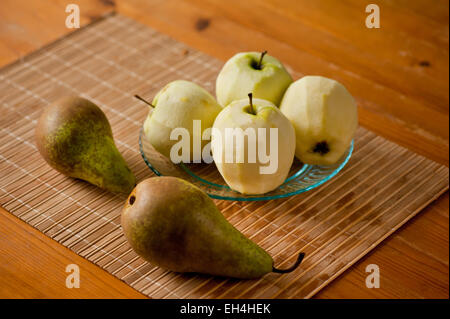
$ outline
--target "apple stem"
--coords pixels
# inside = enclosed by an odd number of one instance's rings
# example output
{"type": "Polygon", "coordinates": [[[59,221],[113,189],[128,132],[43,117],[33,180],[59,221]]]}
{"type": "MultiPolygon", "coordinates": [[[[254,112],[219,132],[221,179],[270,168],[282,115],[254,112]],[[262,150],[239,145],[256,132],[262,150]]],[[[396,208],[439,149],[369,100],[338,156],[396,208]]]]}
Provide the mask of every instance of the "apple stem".
{"type": "Polygon", "coordinates": [[[256,115],[256,113],[253,106],[253,97],[252,93],[250,93],[248,94],[250,105],[251,114],[256,115]]]}
{"type": "Polygon", "coordinates": [[[258,61],[257,69],[260,70],[261,70],[261,67],[264,56],[268,53],[267,52],[266,50],[262,52],[260,58],[259,63],[258,61]]]}
{"type": "Polygon", "coordinates": [[[302,252],[300,253],[299,253],[298,257],[295,263],[290,267],[286,269],[278,269],[274,267],[273,266],[272,272],[279,273],[288,273],[294,271],[301,263],[305,255],[306,254],[302,252]]]}
{"type": "Polygon", "coordinates": [[[138,95],[134,95],[135,98],[145,103],[151,107],[151,108],[155,108],[155,106],[138,95]]]}

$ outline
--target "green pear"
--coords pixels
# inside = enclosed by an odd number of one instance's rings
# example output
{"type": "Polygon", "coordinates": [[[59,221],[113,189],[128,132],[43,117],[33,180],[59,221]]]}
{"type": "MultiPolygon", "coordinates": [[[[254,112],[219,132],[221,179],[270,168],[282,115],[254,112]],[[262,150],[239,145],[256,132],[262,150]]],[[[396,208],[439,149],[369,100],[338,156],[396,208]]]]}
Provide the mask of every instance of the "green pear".
{"type": "Polygon", "coordinates": [[[51,167],[68,176],[81,179],[106,190],[116,193],[123,193],[127,195],[131,192],[135,185],[135,177],[116,147],[113,138],[111,127],[105,115],[97,105],[83,98],[70,96],[59,100],[45,108],[38,121],[35,133],[36,142],[39,152],[51,167]]]}
{"type": "Polygon", "coordinates": [[[156,265],[176,272],[199,273],[245,279],[256,278],[273,271],[282,273],[292,271],[300,264],[304,254],[300,254],[298,259],[294,266],[285,270],[280,270],[273,267],[273,260],[267,252],[248,239],[227,221],[210,198],[201,190],[187,181],[174,177],[153,177],[140,182],[130,195],[122,211],[121,218],[122,228],[129,243],[136,253],[148,261],[156,265]]]}
{"type": "Polygon", "coordinates": [[[358,125],[357,107],[354,98],[342,84],[334,80],[319,76],[305,76],[290,85],[283,98],[280,109],[293,125],[296,133],[296,156],[302,163],[317,165],[330,165],[336,163],[345,154],[351,143],[358,125]]]}
{"type": "Polygon", "coordinates": [[[262,194],[274,190],[284,182],[287,177],[293,162],[296,145],[294,128],[290,122],[274,104],[265,100],[252,98],[252,94],[248,94],[250,98],[235,101],[221,111],[214,122],[213,129],[220,133],[213,132],[211,146],[214,160],[217,168],[226,182],[232,189],[244,194],[262,194]],[[243,131],[247,136],[237,134],[243,131]],[[232,158],[227,153],[233,151],[232,158]],[[269,154],[266,158],[260,156],[269,154]],[[227,161],[227,156],[231,159],[227,161]]]}
{"type": "Polygon", "coordinates": [[[216,81],[216,94],[218,101],[222,106],[226,106],[236,100],[247,98],[247,93],[252,92],[255,99],[256,98],[267,100],[278,106],[282,99],[284,93],[293,80],[288,72],[279,60],[265,53],[253,52],[243,52],[235,55],[226,62],[219,74],[216,81]]]}
{"type": "Polygon", "coordinates": [[[200,162],[202,158],[202,152],[203,148],[209,141],[201,139],[205,130],[212,127],[215,118],[222,108],[216,101],[214,97],[203,88],[192,82],[181,80],[177,80],[168,84],[156,95],[151,104],[153,108],[149,113],[144,124],[144,132],[147,138],[157,151],[169,158],[171,149],[178,141],[175,139],[171,140],[170,137],[172,131],[177,128],[183,128],[188,131],[190,139],[190,161],[200,162]],[[201,124],[201,130],[197,131],[194,130],[194,120],[199,120],[201,124]],[[199,148],[194,148],[194,141],[201,141],[199,148]]]}

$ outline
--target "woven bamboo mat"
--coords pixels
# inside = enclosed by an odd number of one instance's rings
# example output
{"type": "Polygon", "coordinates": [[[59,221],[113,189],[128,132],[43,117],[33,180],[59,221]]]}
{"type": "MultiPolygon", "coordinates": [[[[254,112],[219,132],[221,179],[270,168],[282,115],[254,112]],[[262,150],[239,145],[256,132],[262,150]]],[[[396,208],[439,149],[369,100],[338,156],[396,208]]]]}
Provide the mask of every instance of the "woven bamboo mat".
{"type": "Polygon", "coordinates": [[[110,120],[117,145],[139,180],[152,176],[139,154],[138,139],[139,131],[148,109],[132,97],[136,92],[150,100],[164,84],[176,79],[193,80],[213,92],[215,78],[223,63],[120,15],[113,15],[68,36],[0,71],[0,205],[10,212],[65,246],[103,268],[141,292],[155,298],[219,297],[230,298],[299,298],[310,297],[363,256],[448,188],[448,169],[398,146],[362,128],[358,130],[355,145],[355,152],[347,166],[336,178],[315,190],[285,199],[262,202],[240,202],[216,201],[226,218],[240,230],[270,252],[280,267],[292,264],[299,251],[306,251],[306,259],[299,269],[287,275],[269,274],[259,280],[245,281],[172,273],[145,262],[132,251],[126,242],[120,227],[120,213],[124,199],[102,191],[86,183],[65,177],[50,168],[39,155],[33,140],[36,121],[43,107],[63,95],[76,94],[86,97],[99,105],[110,120]]]}

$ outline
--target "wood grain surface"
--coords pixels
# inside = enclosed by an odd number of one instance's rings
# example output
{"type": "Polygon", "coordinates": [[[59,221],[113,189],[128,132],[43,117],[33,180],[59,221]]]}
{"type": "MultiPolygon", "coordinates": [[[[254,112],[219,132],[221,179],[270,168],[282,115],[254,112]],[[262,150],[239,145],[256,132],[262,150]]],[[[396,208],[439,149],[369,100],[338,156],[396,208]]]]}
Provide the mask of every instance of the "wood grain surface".
{"type": "Polygon", "coordinates": [[[0,276],[1,280],[0,291],[0,297],[31,298],[147,298],[132,288],[83,258],[75,254],[60,244],[56,245],[54,241],[9,213],[0,208],[0,252],[2,259],[0,266],[0,276]],[[66,289],[66,279],[69,274],[65,272],[68,264],[77,264],[80,268],[80,288],[66,289]]]}
{"type": "MultiPolygon", "coordinates": [[[[362,26],[365,18],[364,5],[359,1],[280,1],[253,1],[232,3],[226,7],[219,1],[116,1],[80,1],[83,23],[92,20],[115,7],[118,11],[135,18],[194,47],[224,60],[236,51],[267,49],[274,55],[306,74],[324,74],[343,81],[360,100],[360,122],[375,132],[434,160],[448,166],[448,1],[436,1],[432,6],[426,1],[400,1],[380,1],[382,28],[378,30],[369,30],[362,26]]],[[[318,297],[335,298],[343,297],[370,298],[374,297],[395,298],[448,298],[448,192],[375,250],[319,294],[318,297]],[[379,264],[382,269],[382,289],[365,289],[365,266],[371,263],[379,264]]],[[[0,57],[2,64],[6,64],[70,31],[63,26],[65,1],[5,1],[0,2],[0,57]]],[[[40,269],[40,260],[35,258],[27,245],[16,244],[12,247],[2,243],[2,258],[10,273],[23,274],[14,276],[17,286],[30,284],[27,279],[34,269],[40,269]],[[14,253],[27,257],[18,262],[9,257],[14,253]]],[[[5,297],[72,296],[78,292],[68,292],[66,288],[55,295],[55,290],[39,286],[40,294],[31,292],[20,294],[15,288],[0,292],[5,297]]],[[[96,275],[91,278],[107,278],[107,274],[92,265],[88,265],[96,275]]],[[[62,255],[77,258],[73,253],[48,251],[55,259],[62,255]]],[[[25,225],[16,232],[31,233],[30,227],[25,225]]],[[[13,226],[17,221],[5,219],[4,224],[13,226]]],[[[60,280],[50,284],[58,288],[60,280]]],[[[124,291],[124,296],[133,296],[124,291]]]]}

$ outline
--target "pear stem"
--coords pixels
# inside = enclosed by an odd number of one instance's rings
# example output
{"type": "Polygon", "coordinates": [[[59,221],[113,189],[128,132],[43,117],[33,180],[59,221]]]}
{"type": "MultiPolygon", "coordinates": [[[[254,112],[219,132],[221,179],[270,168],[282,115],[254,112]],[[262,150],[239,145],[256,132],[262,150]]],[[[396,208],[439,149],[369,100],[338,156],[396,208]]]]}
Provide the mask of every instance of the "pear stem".
{"type": "Polygon", "coordinates": [[[257,69],[260,70],[261,70],[261,67],[264,56],[268,53],[267,52],[266,50],[262,52],[260,58],[260,59],[257,65],[257,69]]]}
{"type": "Polygon", "coordinates": [[[302,252],[300,253],[299,254],[297,260],[294,264],[294,265],[286,269],[278,269],[274,267],[273,266],[272,272],[277,273],[288,273],[294,271],[301,263],[305,255],[306,254],[302,252]]]}
{"type": "Polygon", "coordinates": [[[254,115],[256,115],[256,112],[253,106],[253,102],[252,97],[253,99],[252,93],[250,93],[248,94],[250,106],[250,113],[254,115]]]}
{"type": "Polygon", "coordinates": [[[151,108],[155,108],[155,106],[138,95],[134,95],[135,98],[145,103],[151,107],[151,108]]]}

